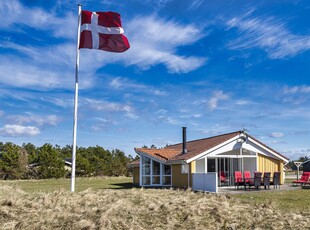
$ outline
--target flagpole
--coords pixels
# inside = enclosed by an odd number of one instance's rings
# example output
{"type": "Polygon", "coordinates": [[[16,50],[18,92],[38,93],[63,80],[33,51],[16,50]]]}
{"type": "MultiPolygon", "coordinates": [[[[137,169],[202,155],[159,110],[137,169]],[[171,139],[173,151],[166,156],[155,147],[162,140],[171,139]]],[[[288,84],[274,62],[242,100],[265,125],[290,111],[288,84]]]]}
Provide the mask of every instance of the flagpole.
{"type": "Polygon", "coordinates": [[[76,61],[75,80],[75,88],[74,107],[74,114],[73,131],[73,135],[72,154],[72,161],[71,180],[71,192],[75,192],[75,177],[76,157],[76,140],[77,126],[77,122],[78,102],[78,82],[79,62],[79,47],[80,35],[81,15],[81,9],[82,5],[78,3],[78,21],[77,38],[76,57],[76,61]]]}

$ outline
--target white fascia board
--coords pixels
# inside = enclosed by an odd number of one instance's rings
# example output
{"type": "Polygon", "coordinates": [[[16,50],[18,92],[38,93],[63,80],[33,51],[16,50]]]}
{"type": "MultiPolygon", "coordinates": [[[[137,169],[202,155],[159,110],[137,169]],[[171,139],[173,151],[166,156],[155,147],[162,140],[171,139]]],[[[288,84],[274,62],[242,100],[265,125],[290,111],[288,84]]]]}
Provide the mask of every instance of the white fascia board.
{"type": "Polygon", "coordinates": [[[189,163],[200,158],[204,157],[204,156],[225,146],[236,140],[241,136],[239,134],[234,137],[214,147],[193,157],[187,160],[186,159],[186,163],[189,163]]]}
{"type": "Polygon", "coordinates": [[[279,159],[283,160],[286,164],[289,160],[286,159],[281,156],[275,152],[267,148],[253,139],[249,137],[248,136],[248,140],[252,142],[264,150],[273,155],[279,159]]]}
{"type": "MultiPolygon", "coordinates": [[[[140,157],[141,158],[143,156],[147,157],[151,159],[160,163],[166,164],[166,161],[163,161],[159,159],[149,155],[142,152],[139,152],[140,157]]],[[[138,154],[138,151],[136,151],[137,152],[138,154]]]]}

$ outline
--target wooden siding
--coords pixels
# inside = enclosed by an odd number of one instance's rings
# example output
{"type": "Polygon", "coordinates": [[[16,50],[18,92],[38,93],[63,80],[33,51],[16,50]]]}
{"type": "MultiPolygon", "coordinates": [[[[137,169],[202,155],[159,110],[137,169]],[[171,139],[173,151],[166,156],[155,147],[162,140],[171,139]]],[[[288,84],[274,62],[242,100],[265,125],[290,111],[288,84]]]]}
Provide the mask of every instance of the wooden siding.
{"type": "Polygon", "coordinates": [[[141,168],[137,167],[134,167],[133,170],[133,184],[135,185],[139,185],[140,174],[139,169],[141,168]]]}
{"type": "Polygon", "coordinates": [[[271,177],[275,171],[280,171],[281,173],[280,183],[282,184],[284,183],[283,170],[283,162],[279,160],[274,159],[260,154],[259,153],[257,158],[258,164],[258,170],[256,171],[265,172],[271,172],[271,177]]]}
{"type": "Polygon", "coordinates": [[[188,174],[182,174],[181,169],[181,164],[174,164],[176,165],[171,165],[172,169],[172,186],[175,187],[183,188],[188,187],[188,174]]]}

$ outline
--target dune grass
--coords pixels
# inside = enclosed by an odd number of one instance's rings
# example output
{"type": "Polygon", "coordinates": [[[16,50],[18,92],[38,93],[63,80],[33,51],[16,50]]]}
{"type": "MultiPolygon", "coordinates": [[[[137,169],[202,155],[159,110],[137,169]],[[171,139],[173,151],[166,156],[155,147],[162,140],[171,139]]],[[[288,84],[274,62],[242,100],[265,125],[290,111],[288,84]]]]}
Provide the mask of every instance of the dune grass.
{"type": "Polygon", "coordinates": [[[310,206],[307,198],[310,194],[310,190],[260,192],[231,195],[224,195],[201,193],[188,190],[160,189],[149,189],[131,188],[131,178],[119,177],[121,178],[77,178],[77,193],[69,192],[70,180],[14,181],[0,181],[0,229],[306,229],[310,224],[310,206]]]}

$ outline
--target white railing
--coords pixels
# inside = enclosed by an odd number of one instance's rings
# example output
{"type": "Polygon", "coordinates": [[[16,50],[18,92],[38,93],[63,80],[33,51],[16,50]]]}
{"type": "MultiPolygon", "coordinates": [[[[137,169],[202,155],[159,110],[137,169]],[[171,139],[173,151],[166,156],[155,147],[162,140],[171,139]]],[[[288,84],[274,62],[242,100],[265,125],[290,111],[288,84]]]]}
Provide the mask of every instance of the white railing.
{"type": "Polygon", "coordinates": [[[217,172],[209,172],[207,173],[193,173],[193,183],[192,188],[193,190],[202,191],[214,192],[217,193],[218,191],[218,177],[217,172]]]}

